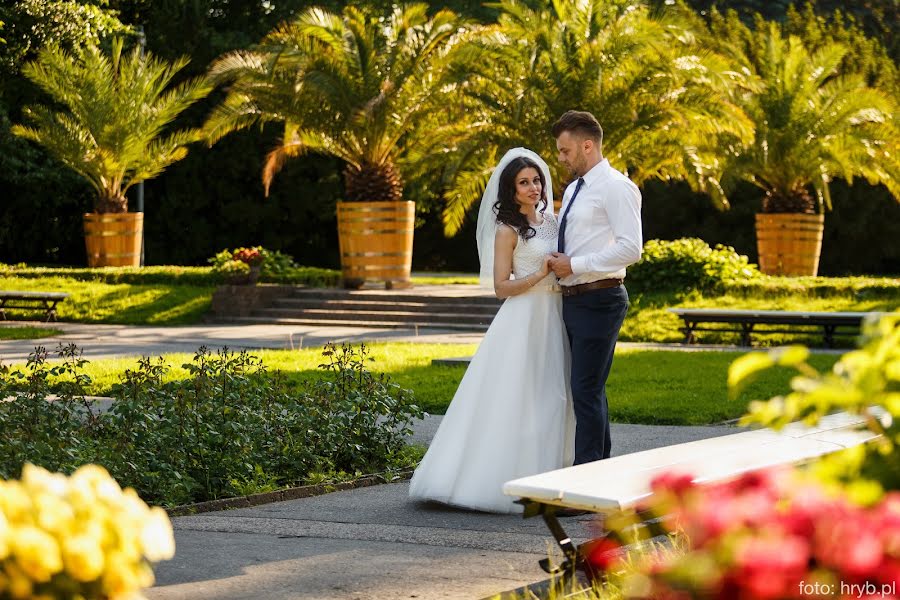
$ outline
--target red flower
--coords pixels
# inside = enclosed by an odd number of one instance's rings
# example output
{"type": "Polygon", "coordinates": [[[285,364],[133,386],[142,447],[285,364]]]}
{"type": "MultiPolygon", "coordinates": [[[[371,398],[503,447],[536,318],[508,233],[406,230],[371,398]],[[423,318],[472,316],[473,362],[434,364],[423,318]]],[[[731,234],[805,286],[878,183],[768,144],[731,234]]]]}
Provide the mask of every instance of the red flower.
{"type": "Polygon", "coordinates": [[[673,472],[665,472],[653,478],[651,482],[651,488],[655,495],[661,492],[672,492],[676,497],[681,497],[689,490],[695,487],[693,480],[693,476],[689,474],[673,472]]]}
{"type": "Polygon", "coordinates": [[[239,248],[233,252],[233,259],[243,262],[249,265],[256,265],[262,263],[263,257],[258,248],[239,248]]]}
{"type": "Polygon", "coordinates": [[[618,543],[607,537],[592,540],[583,544],[580,548],[586,562],[591,570],[601,573],[606,571],[616,562],[622,557],[619,551],[621,547],[618,543]]]}
{"type": "Polygon", "coordinates": [[[738,544],[735,554],[735,580],[750,598],[763,600],[789,597],[799,588],[799,584],[806,572],[810,555],[809,543],[804,539],[794,536],[782,536],[773,531],[747,538],[738,544]]]}

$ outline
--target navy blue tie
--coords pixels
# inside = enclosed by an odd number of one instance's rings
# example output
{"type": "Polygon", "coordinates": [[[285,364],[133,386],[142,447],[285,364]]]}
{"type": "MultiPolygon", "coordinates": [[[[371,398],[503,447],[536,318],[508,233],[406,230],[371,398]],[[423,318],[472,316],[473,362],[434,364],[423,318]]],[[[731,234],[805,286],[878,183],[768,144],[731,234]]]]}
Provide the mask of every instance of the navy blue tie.
{"type": "Polygon", "coordinates": [[[567,205],[560,222],[558,238],[558,250],[560,253],[564,253],[565,243],[565,231],[567,223],[567,217],[579,191],[584,183],[584,178],[579,178],[577,182],[576,187],[571,199],[567,205]]]}

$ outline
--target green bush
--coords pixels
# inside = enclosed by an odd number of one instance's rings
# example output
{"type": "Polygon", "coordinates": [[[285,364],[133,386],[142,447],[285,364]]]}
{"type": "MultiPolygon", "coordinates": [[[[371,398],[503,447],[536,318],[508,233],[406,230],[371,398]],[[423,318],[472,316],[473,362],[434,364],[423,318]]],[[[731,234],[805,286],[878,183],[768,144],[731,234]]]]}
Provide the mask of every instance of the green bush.
{"type": "Polygon", "coordinates": [[[684,238],[675,241],[650,240],[645,243],[641,260],[627,270],[629,287],[640,292],[677,291],[720,291],[727,282],[754,279],[761,275],[755,265],[749,263],[747,257],[737,253],[733,248],[721,245],[711,248],[705,241],[695,238],[684,238]]]}
{"type": "Polygon", "coordinates": [[[299,283],[316,286],[334,286],[339,283],[340,275],[337,271],[296,266],[290,255],[274,250],[270,250],[260,246],[246,248],[225,249],[208,259],[214,273],[223,281],[228,282],[249,273],[251,264],[260,266],[259,279],[264,282],[288,284],[299,283]]]}
{"type": "MultiPolygon", "coordinates": [[[[79,281],[137,285],[179,285],[214,286],[224,283],[228,277],[210,267],[174,266],[115,267],[95,268],[32,267],[24,264],[11,265],[0,263],[0,276],[28,279],[42,279],[58,277],[79,281]]],[[[268,269],[262,268],[261,280],[269,283],[300,284],[315,287],[336,286],[340,280],[340,272],[329,269],[293,265],[290,257],[276,251],[266,251],[272,255],[268,269]],[[285,266],[286,262],[290,263],[289,267],[285,266]]]]}
{"type": "Polygon", "coordinates": [[[34,351],[23,370],[0,369],[0,395],[16,399],[0,404],[0,478],[16,477],[25,461],[57,471],[70,472],[84,463],[102,464],[122,485],[130,486],[149,501],[169,506],[303,483],[327,473],[363,474],[409,467],[412,456],[404,447],[410,419],[422,414],[409,391],[366,369],[368,348],[330,345],[325,348],[324,378],[291,391],[281,374],[268,372],[260,359],[245,352],[199,350],[188,365],[189,378],[164,382],[168,367],[163,360],[144,358],[113,387],[114,403],[105,413],[83,396],[91,381],[82,371],[86,362],[73,344],[60,350],[61,364],[50,367],[43,347],[34,351]],[[64,378],[53,386],[59,398],[50,403],[50,379],[64,378]]]}

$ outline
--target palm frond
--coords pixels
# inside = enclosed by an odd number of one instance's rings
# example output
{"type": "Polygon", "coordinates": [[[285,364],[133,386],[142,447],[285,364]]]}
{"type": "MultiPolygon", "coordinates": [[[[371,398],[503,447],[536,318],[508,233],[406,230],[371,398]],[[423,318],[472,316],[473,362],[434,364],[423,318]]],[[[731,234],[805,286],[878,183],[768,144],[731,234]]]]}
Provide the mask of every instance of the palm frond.
{"type": "Polygon", "coordinates": [[[191,105],[208,94],[211,85],[201,79],[191,79],[173,87],[172,81],[187,63],[186,58],[168,62],[140,53],[140,49],[124,52],[121,40],[116,40],[108,56],[95,47],[87,47],[77,56],[52,47],[42,50],[35,61],[25,66],[22,72],[54,100],[55,107],[38,105],[27,108],[24,113],[32,126],[18,126],[13,132],[42,145],[54,156],[88,180],[97,192],[99,198],[112,200],[124,206],[124,191],[134,182],[157,175],[167,166],[185,155],[185,146],[198,138],[195,132],[177,132],[162,138],[174,119],[191,105]]]}

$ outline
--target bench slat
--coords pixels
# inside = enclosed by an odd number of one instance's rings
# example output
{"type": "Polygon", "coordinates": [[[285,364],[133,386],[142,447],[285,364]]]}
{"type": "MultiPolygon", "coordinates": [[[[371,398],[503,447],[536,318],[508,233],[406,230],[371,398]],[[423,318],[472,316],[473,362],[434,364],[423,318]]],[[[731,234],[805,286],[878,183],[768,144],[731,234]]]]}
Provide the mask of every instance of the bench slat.
{"type": "Polygon", "coordinates": [[[55,300],[62,300],[68,298],[70,294],[61,292],[44,292],[22,291],[4,291],[0,290],[0,299],[15,299],[40,300],[44,299],[55,300]]]}
{"type": "Polygon", "coordinates": [[[696,481],[714,481],[729,478],[744,472],[777,465],[799,463],[845,448],[857,445],[875,437],[870,431],[856,429],[864,420],[861,416],[842,413],[823,418],[817,426],[809,427],[796,422],[778,432],[766,429],[745,432],[645,451],[548,472],[507,482],[503,489],[505,494],[541,503],[600,512],[615,511],[630,507],[650,494],[650,483],[655,476],[668,471],[693,473],[696,481]]]}

